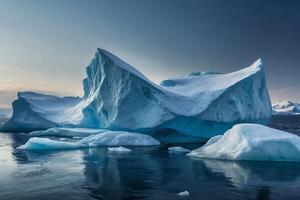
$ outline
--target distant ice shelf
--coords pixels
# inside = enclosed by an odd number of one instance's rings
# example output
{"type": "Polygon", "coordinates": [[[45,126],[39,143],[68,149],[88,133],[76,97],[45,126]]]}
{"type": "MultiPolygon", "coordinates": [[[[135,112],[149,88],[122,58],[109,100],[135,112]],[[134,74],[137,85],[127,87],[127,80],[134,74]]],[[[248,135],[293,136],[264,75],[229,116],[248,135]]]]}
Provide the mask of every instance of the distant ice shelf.
{"type": "Polygon", "coordinates": [[[10,131],[27,132],[37,130],[43,130],[54,127],[107,129],[114,130],[136,132],[150,135],[164,143],[185,143],[205,141],[213,136],[222,134],[236,124],[243,122],[259,123],[264,124],[268,122],[272,114],[271,106],[262,63],[260,59],[248,67],[235,72],[224,74],[209,72],[196,72],[189,75],[162,81],[161,85],[155,84],[136,69],[104,49],[97,49],[96,55],[86,69],[87,78],[83,80],[84,96],[80,98],[76,97],[58,97],[30,92],[20,92],[13,104],[13,117],[2,127],[2,131],[10,131]]]}
{"type": "Polygon", "coordinates": [[[293,102],[289,101],[280,101],[276,103],[275,103],[272,105],[273,115],[300,115],[300,104],[298,103],[293,102]]]}

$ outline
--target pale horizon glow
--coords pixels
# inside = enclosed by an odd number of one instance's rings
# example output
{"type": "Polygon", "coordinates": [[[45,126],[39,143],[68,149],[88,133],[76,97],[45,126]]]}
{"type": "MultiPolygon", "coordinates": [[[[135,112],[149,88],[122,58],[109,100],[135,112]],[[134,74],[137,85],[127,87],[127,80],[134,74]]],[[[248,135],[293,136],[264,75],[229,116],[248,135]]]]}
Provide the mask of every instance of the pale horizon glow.
{"type": "Polygon", "coordinates": [[[0,107],[9,107],[17,92],[32,90],[38,92],[68,96],[81,96],[83,92],[82,87],[82,81],[85,76],[85,69],[93,57],[95,52],[98,47],[108,50],[126,62],[135,67],[155,83],[167,78],[186,74],[197,71],[214,71],[224,73],[235,71],[248,66],[261,57],[264,64],[270,95],[273,102],[280,100],[300,101],[300,82],[298,77],[300,73],[300,62],[298,58],[300,42],[299,11],[300,1],[291,1],[284,4],[278,0],[270,2],[257,0],[242,2],[235,0],[226,1],[210,0],[195,0],[185,1],[175,0],[171,2],[135,0],[121,1],[114,0],[108,1],[92,0],[88,2],[77,0],[70,1],[64,0],[41,1],[33,0],[24,1],[10,0],[2,0],[0,4],[0,45],[0,107]]]}

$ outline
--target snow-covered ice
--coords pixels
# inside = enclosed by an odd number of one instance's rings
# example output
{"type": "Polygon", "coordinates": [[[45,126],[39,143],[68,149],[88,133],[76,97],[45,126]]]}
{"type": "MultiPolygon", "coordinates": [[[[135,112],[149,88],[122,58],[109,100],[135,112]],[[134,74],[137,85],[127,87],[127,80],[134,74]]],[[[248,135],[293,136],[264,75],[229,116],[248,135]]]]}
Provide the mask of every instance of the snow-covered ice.
{"type": "Polygon", "coordinates": [[[289,101],[280,101],[278,102],[273,104],[272,107],[273,111],[273,115],[300,115],[300,104],[298,103],[293,102],[289,101]]]}
{"type": "Polygon", "coordinates": [[[117,147],[109,147],[108,150],[109,152],[118,153],[127,153],[132,152],[132,150],[121,146],[117,147]]]}
{"type": "Polygon", "coordinates": [[[261,125],[255,124],[238,124],[228,131],[222,136],[217,136],[210,139],[206,145],[195,150],[188,154],[189,156],[206,158],[230,160],[241,160],[264,161],[300,161],[300,137],[296,135],[261,125]]]}
{"type": "Polygon", "coordinates": [[[177,147],[169,147],[168,150],[170,153],[180,153],[185,154],[190,152],[190,150],[179,146],[175,146],[177,147]]]}
{"type": "Polygon", "coordinates": [[[26,144],[23,145],[17,148],[20,148],[18,149],[35,150],[67,149],[82,148],[106,146],[112,147],[117,146],[151,146],[160,145],[160,142],[148,135],[141,134],[121,131],[101,131],[101,132],[87,137],[78,141],[74,142],[59,141],[46,138],[42,138],[34,137],[29,139],[26,144]]]}
{"type": "Polygon", "coordinates": [[[2,128],[7,131],[28,131],[45,129],[53,127],[69,127],[120,130],[143,133],[151,135],[162,142],[171,143],[183,143],[204,141],[215,135],[222,134],[235,124],[242,122],[266,123],[270,118],[272,111],[262,63],[260,59],[248,67],[235,72],[224,74],[208,72],[198,72],[189,75],[163,81],[161,85],[155,84],[136,69],[104,49],[98,49],[93,59],[86,69],[87,78],[83,80],[84,95],[82,99],[69,97],[64,98],[38,94],[30,92],[19,93],[18,98],[13,104],[14,113],[11,119],[2,128]]]}

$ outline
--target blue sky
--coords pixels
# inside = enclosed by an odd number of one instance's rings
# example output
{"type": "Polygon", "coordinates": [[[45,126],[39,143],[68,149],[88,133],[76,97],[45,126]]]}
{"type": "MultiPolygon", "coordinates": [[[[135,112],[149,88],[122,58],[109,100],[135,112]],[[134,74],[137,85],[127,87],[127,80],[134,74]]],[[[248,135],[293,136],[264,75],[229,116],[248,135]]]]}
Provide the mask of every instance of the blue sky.
{"type": "Polygon", "coordinates": [[[257,59],[262,58],[264,63],[268,84],[273,101],[284,99],[300,101],[300,83],[299,79],[300,69],[299,49],[300,43],[300,2],[291,0],[287,1],[271,0],[227,0],[196,0],[167,0],[163,1],[155,0],[148,1],[144,0],[94,0],[83,1],[79,0],[17,0],[0,0],[0,107],[7,107],[17,91],[24,90],[32,90],[65,95],[82,95],[82,86],[81,82],[85,75],[85,68],[89,63],[98,46],[110,51],[137,68],[156,83],[165,78],[188,73],[192,71],[206,71],[229,72],[240,69],[249,65],[257,59]]]}

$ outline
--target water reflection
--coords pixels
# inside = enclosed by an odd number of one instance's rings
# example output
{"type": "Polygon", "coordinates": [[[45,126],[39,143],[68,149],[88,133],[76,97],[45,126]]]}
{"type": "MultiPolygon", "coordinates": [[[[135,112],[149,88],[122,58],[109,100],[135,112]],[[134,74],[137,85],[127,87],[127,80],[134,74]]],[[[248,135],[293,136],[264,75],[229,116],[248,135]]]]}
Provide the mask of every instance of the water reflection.
{"type": "Polygon", "coordinates": [[[223,161],[211,160],[207,159],[203,161],[205,166],[209,168],[212,172],[217,173],[221,173],[232,181],[233,185],[240,188],[251,185],[266,185],[270,184],[274,185],[277,184],[279,185],[284,183],[299,184],[300,182],[300,163],[290,162],[250,162],[242,161],[244,162],[223,161]]]}
{"type": "Polygon", "coordinates": [[[168,200],[179,199],[176,194],[187,189],[191,195],[189,199],[241,199],[299,199],[300,179],[300,164],[279,162],[231,162],[201,159],[197,160],[189,158],[188,156],[169,154],[166,147],[132,148],[133,152],[129,154],[109,154],[106,148],[99,148],[63,151],[20,151],[15,147],[26,142],[26,136],[0,134],[0,199],[62,199],[102,199],[161,199],[168,200]]]}
{"type": "Polygon", "coordinates": [[[100,199],[137,199],[142,197],[138,192],[142,190],[149,190],[153,189],[154,185],[160,182],[159,178],[160,178],[158,165],[152,160],[150,155],[151,151],[155,151],[156,148],[136,148],[133,154],[108,154],[105,149],[95,149],[91,149],[85,150],[83,158],[85,163],[84,173],[86,177],[86,188],[88,189],[91,196],[100,199]],[[142,173],[137,172],[142,170],[142,173]]]}

